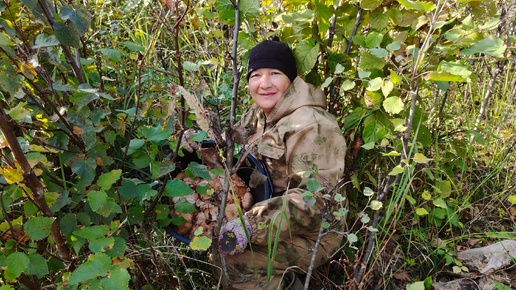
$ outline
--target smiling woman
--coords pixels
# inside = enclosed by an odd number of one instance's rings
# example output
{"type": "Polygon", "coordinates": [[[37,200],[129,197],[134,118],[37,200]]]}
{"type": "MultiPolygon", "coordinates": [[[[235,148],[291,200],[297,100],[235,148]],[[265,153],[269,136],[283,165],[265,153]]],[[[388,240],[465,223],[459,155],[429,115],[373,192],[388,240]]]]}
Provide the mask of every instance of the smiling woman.
{"type": "Polygon", "coordinates": [[[288,77],[281,71],[277,69],[265,68],[260,68],[250,73],[249,80],[249,89],[252,97],[256,105],[261,108],[266,116],[267,116],[287,90],[291,83],[288,77]]]}
{"type": "MultiPolygon", "coordinates": [[[[322,219],[321,209],[326,205],[320,192],[307,193],[307,181],[316,179],[319,183],[330,188],[335,185],[343,173],[346,144],[334,116],[326,112],[326,97],[321,90],[307,83],[297,76],[296,64],[292,51],[285,43],[273,41],[264,41],[250,50],[247,76],[250,92],[255,104],[244,113],[240,122],[243,127],[250,129],[249,142],[245,146],[255,156],[263,161],[267,168],[274,186],[272,198],[255,203],[242,219],[237,218],[223,225],[219,238],[222,253],[235,289],[274,289],[290,286],[292,290],[302,288],[300,281],[292,271],[300,273],[306,272],[310,264],[322,219]],[[275,256],[270,252],[269,243],[278,243],[275,256]],[[270,229],[278,239],[272,242],[269,237],[270,229]]],[[[342,237],[334,233],[329,233],[322,238],[320,247],[316,256],[314,265],[319,266],[326,262],[340,245],[342,237]]],[[[343,222],[332,220],[330,230],[342,231],[343,222]]]]}

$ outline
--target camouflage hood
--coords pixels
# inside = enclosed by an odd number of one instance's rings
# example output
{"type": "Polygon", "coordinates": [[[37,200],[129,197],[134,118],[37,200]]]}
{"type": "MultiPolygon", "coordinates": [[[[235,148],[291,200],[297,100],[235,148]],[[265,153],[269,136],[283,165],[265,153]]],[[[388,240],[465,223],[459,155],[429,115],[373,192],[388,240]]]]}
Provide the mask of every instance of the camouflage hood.
{"type": "Polygon", "coordinates": [[[284,117],[290,114],[301,107],[308,106],[320,107],[326,111],[327,105],[326,98],[322,90],[312,85],[307,83],[300,78],[296,77],[281,99],[280,99],[267,118],[267,122],[275,122],[284,117]]]}

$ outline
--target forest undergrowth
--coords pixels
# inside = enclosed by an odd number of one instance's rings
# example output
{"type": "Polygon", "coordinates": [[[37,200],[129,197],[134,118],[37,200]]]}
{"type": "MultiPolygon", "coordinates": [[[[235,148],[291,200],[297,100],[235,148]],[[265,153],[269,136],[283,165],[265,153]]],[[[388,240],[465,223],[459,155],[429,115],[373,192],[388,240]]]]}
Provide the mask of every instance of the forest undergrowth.
{"type": "MultiPolygon", "coordinates": [[[[228,283],[212,274],[218,253],[216,242],[197,233],[189,246],[168,234],[164,227],[185,222],[176,212],[191,213],[195,208],[188,201],[173,205],[162,201],[191,194],[189,187],[175,176],[187,142],[213,139],[224,143],[218,132],[227,132],[252,102],[244,79],[248,50],[264,39],[278,39],[293,47],[300,77],[323,89],[328,98],[328,111],[335,115],[348,143],[344,181],[350,212],[333,212],[334,217],[346,216],[347,226],[340,249],[330,262],[312,272],[311,279],[301,275],[307,289],[428,289],[440,282],[486,278],[457,259],[458,252],[516,238],[516,76],[515,51],[516,3],[512,0],[459,1],[365,0],[359,2],[304,0],[265,1],[243,0],[159,1],[143,0],[67,1],[0,0],[0,217],[0,289],[221,289],[228,283]]],[[[500,270],[510,278],[490,281],[499,289],[516,288],[514,266],[500,270]]],[[[182,170],[194,177],[210,177],[203,164],[193,164],[182,170]]],[[[219,150],[221,158],[231,164],[238,150],[229,142],[219,150]]],[[[229,177],[230,164],[225,172],[210,172],[229,177]]],[[[228,182],[221,195],[231,194],[228,182]]],[[[224,140],[234,140],[229,133],[224,140]]]]}

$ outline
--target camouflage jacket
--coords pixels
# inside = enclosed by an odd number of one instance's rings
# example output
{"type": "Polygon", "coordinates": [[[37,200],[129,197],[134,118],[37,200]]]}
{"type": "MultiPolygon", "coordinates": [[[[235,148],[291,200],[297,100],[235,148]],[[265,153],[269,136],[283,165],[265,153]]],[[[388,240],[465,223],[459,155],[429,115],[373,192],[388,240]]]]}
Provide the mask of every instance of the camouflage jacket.
{"type": "Polygon", "coordinates": [[[293,233],[311,238],[316,237],[321,221],[320,210],[324,205],[322,198],[315,193],[316,203],[312,205],[307,204],[301,196],[305,191],[306,184],[311,176],[315,177],[321,185],[334,186],[343,174],[346,148],[345,140],[334,116],[326,111],[326,98],[323,91],[297,77],[266,118],[262,110],[255,105],[244,113],[240,122],[242,126],[252,127],[254,133],[249,137],[248,148],[256,157],[266,162],[274,187],[273,198],[255,204],[246,215],[251,224],[253,231],[251,243],[265,245],[268,238],[268,228],[258,225],[269,225],[275,212],[282,208],[282,204],[286,203],[286,213],[289,219],[289,226],[284,221],[281,227],[282,232],[280,238],[288,238],[293,233]],[[304,174],[313,172],[310,166],[314,168],[318,174],[304,174]]]}

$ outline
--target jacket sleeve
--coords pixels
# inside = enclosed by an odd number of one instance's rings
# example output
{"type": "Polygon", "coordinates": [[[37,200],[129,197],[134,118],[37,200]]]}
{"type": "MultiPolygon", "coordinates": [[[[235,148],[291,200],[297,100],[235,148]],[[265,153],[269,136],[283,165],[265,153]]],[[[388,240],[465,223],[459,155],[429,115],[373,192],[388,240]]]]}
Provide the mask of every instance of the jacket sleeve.
{"type": "Polygon", "coordinates": [[[280,240],[287,239],[294,235],[299,235],[315,240],[321,224],[321,210],[324,206],[324,201],[319,192],[313,194],[316,204],[310,205],[302,196],[306,189],[306,182],[309,178],[303,178],[303,174],[311,169],[306,165],[312,163],[319,173],[315,175],[321,185],[327,181],[330,186],[335,184],[342,174],[344,169],[345,141],[337,126],[332,123],[327,123],[323,121],[315,122],[301,128],[280,133],[283,137],[286,147],[285,155],[290,178],[297,187],[289,189],[282,195],[255,204],[246,214],[253,230],[251,242],[260,245],[267,245],[271,233],[273,240],[279,228],[280,233],[280,240]]]}

